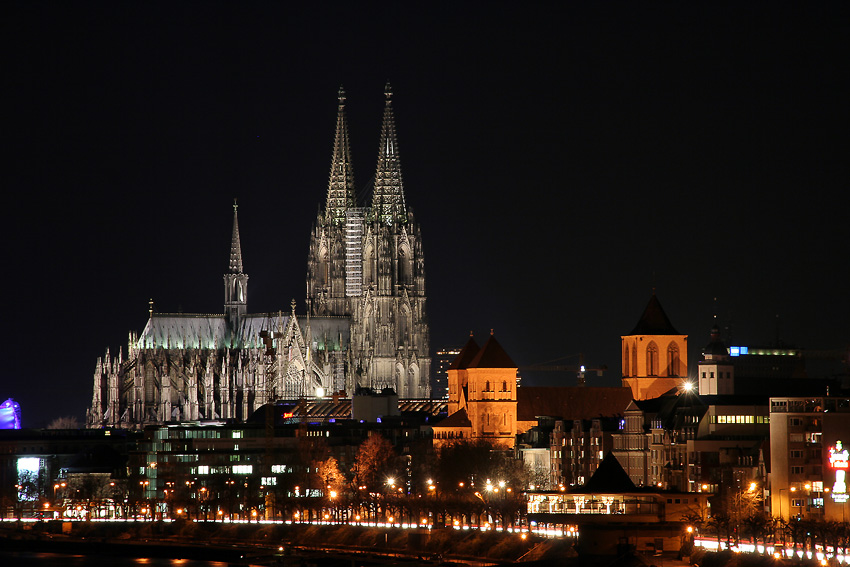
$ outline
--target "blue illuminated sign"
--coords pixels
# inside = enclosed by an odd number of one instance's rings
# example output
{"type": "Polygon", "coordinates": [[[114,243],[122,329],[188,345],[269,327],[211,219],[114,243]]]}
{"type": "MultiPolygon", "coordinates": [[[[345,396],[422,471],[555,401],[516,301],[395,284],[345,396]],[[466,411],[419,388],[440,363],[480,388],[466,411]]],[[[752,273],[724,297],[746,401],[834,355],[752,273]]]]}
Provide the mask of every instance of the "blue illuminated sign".
{"type": "Polygon", "coordinates": [[[21,412],[19,404],[10,398],[0,405],[0,429],[21,429],[21,412]]]}

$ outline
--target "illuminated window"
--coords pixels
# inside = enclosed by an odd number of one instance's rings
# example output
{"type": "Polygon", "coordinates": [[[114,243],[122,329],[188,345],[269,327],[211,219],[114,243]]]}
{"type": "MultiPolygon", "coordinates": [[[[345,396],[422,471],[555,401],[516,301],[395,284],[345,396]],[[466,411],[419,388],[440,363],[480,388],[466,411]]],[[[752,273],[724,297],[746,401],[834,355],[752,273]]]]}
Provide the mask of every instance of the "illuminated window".
{"type": "Polygon", "coordinates": [[[200,465],[202,466],[198,466],[198,470],[197,474],[200,475],[208,475],[209,473],[209,466],[205,465],[200,465]]]}
{"type": "Polygon", "coordinates": [[[253,469],[253,465],[233,465],[233,474],[251,474],[253,469]]]}

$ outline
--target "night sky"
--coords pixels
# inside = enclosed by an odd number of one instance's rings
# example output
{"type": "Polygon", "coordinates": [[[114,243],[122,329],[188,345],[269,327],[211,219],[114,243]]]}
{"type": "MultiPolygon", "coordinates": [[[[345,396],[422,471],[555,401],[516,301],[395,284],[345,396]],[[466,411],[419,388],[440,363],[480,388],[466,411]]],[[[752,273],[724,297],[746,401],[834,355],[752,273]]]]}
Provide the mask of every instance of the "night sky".
{"type": "MultiPolygon", "coordinates": [[[[0,401],[12,396],[22,404],[24,427],[41,427],[57,416],[83,416],[90,403],[96,357],[126,345],[128,332],[145,327],[149,297],[160,312],[221,312],[234,197],[238,199],[249,312],[287,310],[293,297],[303,313],[309,231],[326,194],[339,85],[346,90],[356,185],[364,190],[375,170],[385,81],[391,80],[407,202],[422,225],[433,348],[463,344],[472,329],[483,343],[490,329],[520,366],[584,354],[586,364],[612,368],[596,385],[618,384],[620,336],[632,330],[654,289],[675,327],[690,336],[690,358],[707,342],[714,313],[734,344],[786,344],[818,350],[846,349],[850,343],[848,149],[850,13],[840,4],[761,5],[592,2],[559,8],[521,3],[352,3],[293,8],[286,2],[25,2],[0,5],[4,157],[2,166],[4,265],[0,401]]],[[[528,384],[573,384],[572,374],[529,376],[528,384]]]]}

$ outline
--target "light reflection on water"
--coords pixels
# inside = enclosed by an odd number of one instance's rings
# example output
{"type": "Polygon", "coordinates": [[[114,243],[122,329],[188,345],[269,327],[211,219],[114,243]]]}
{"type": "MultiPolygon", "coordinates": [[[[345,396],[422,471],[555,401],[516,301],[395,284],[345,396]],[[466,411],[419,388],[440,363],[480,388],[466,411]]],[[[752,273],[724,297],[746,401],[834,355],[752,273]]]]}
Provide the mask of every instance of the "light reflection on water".
{"type": "Polygon", "coordinates": [[[222,562],[184,559],[119,557],[108,555],[99,556],[95,555],[75,555],[33,552],[0,552],[0,565],[13,567],[134,567],[143,565],[150,567],[228,567],[227,563],[222,562]]]}

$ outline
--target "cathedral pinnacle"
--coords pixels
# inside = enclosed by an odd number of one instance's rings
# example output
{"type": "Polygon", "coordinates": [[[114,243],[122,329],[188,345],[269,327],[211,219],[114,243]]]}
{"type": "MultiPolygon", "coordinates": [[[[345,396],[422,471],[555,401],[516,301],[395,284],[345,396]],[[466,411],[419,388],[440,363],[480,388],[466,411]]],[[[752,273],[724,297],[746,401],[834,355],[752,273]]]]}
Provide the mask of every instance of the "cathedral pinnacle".
{"type": "Polygon", "coordinates": [[[372,202],[372,209],[376,220],[386,224],[406,221],[406,211],[403,185],[394,114],[392,106],[392,88],[388,81],[385,87],[385,95],[386,99],[380,140],[379,151],[372,202]]]}
{"type": "Polygon", "coordinates": [[[345,102],[346,98],[344,89],[341,85],[338,94],[338,112],[334,144],[325,211],[325,215],[327,222],[339,225],[344,223],[347,209],[355,206],[355,199],[353,170],[350,152],[348,128],[345,110],[345,102]]]}
{"type": "Polygon", "coordinates": [[[234,213],[233,222],[233,229],[230,255],[229,268],[230,273],[240,274],[243,273],[243,267],[237,213],[238,205],[235,198],[234,200],[233,209],[234,213]]]}

